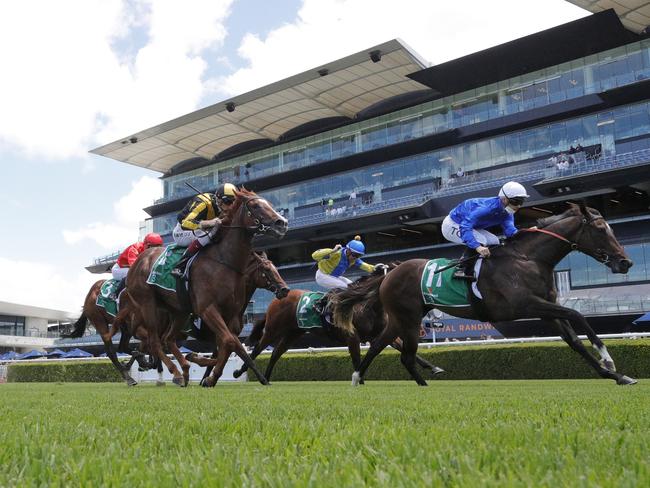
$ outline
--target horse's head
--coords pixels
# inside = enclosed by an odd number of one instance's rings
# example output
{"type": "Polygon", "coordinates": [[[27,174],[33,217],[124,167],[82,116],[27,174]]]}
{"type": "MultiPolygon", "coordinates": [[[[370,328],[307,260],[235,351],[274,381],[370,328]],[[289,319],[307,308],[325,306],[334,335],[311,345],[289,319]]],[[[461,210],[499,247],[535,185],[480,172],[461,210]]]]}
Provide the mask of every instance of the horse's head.
{"type": "Polygon", "coordinates": [[[277,299],[281,299],[287,296],[290,290],[288,286],[279,273],[277,269],[274,265],[267,257],[265,253],[252,252],[245,273],[247,280],[258,288],[266,289],[274,293],[277,299]]]}
{"type": "Polygon", "coordinates": [[[241,226],[246,228],[255,234],[270,234],[277,238],[283,237],[286,233],[288,228],[288,224],[287,220],[276,212],[268,201],[254,193],[243,188],[235,191],[236,198],[234,203],[226,216],[232,223],[232,226],[241,226]]]}
{"type": "Polygon", "coordinates": [[[620,273],[625,274],[633,264],[622,245],[617,240],[610,226],[599,212],[595,209],[587,207],[582,203],[578,205],[574,204],[570,204],[569,212],[576,216],[580,221],[580,225],[575,238],[577,249],[609,267],[613,273],[620,273]]]}

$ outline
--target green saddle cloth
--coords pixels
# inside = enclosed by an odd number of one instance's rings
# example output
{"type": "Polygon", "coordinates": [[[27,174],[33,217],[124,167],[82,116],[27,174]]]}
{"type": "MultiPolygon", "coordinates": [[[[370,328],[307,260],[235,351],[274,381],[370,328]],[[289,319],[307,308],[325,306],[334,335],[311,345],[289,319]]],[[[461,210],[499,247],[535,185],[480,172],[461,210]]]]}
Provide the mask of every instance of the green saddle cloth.
{"type": "Polygon", "coordinates": [[[165,249],[157,259],[154,264],[147,280],[148,283],[170,291],[176,291],[176,278],[170,272],[180,260],[186,248],[175,244],[170,244],[165,249]]]}
{"type": "Polygon", "coordinates": [[[109,297],[118,286],[121,280],[109,279],[102,284],[99,293],[96,300],[96,306],[103,308],[110,315],[114,317],[117,315],[118,309],[118,305],[116,300],[109,297]]]}
{"type": "Polygon", "coordinates": [[[299,328],[304,329],[322,327],[320,316],[314,309],[314,303],[323,297],[325,293],[319,292],[304,292],[297,305],[296,312],[296,316],[299,328]]]}
{"type": "Polygon", "coordinates": [[[440,258],[428,261],[422,274],[421,281],[421,289],[424,302],[429,305],[437,305],[451,307],[462,307],[470,305],[468,294],[468,287],[465,281],[452,277],[456,269],[454,266],[439,273],[434,273],[437,269],[442,268],[452,263],[452,261],[444,258],[440,258]]]}

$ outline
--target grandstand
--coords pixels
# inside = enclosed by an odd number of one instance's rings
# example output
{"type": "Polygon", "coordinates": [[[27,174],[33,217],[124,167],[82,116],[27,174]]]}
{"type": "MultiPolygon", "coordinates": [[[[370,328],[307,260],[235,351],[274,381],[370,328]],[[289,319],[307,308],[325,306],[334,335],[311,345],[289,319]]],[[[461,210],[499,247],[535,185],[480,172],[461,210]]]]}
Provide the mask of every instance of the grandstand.
{"type": "MultiPolygon", "coordinates": [[[[635,264],[627,275],[615,275],[591,258],[573,252],[556,267],[556,279],[562,302],[586,313],[590,320],[602,320],[598,332],[638,331],[630,322],[650,309],[650,38],[626,27],[613,9],[605,11],[436,66],[429,66],[408,46],[396,39],[128,136],[91,152],[162,173],[164,196],[145,209],[151,217],[146,225],[169,241],[177,213],[193,193],[186,181],[203,191],[213,191],[220,183],[231,182],[259,192],[289,219],[289,232],[281,242],[259,239],[256,246],[264,248],[293,288],[316,289],[311,251],[346,241],[360,233],[368,249],[367,262],[402,260],[417,257],[457,257],[462,249],[445,241],[439,226],[451,208],[467,197],[495,195],[502,184],[513,179],[524,183],[532,197],[517,215],[517,225],[531,225],[535,219],[560,211],[567,200],[583,199],[607,218],[635,264]]],[[[273,295],[258,290],[249,314],[262,314],[273,295]]],[[[519,324],[494,324],[504,335],[533,333],[519,324]]],[[[99,273],[109,268],[116,254],[99,259],[87,269],[99,273]]],[[[534,334],[556,333],[537,323],[534,334]]]]}

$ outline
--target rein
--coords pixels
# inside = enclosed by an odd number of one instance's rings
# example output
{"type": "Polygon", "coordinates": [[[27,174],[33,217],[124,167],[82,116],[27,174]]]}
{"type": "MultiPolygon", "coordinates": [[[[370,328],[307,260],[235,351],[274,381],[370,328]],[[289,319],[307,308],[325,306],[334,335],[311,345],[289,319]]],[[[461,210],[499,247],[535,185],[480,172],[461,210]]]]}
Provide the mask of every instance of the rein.
{"type": "Polygon", "coordinates": [[[256,196],[258,197],[253,197],[246,200],[243,205],[249,217],[254,217],[255,225],[250,226],[236,225],[232,225],[222,224],[221,227],[226,228],[239,228],[248,230],[252,230],[262,234],[266,233],[270,229],[272,228],[272,224],[267,223],[262,221],[249,207],[249,203],[255,200],[262,200],[262,197],[256,196]]]}
{"type": "MultiPolygon", "coordinates": [[[[545,229],[535,228],[528,228],[520,229],[520,231],[534,233],[543,233],[568,244],[572,250],[576,250],[585,254],[590,255],[584,248],[581,248],[578,243],[584,230],[584,226],[601,219],[604,220],[603,216],[599,216],[588,219],[583,217],[579,233],[574,242],[557,233],[545,229]]],[[[598,257],[594,257],[601,263],[606,264],[610,262],[610,256],[601,249],[596,249],[595,252],[598,257]]],[[[565,219],[561,219],[556,222],[559,222],[565,219]]],[[[572,216],[568,216],[564,218],[569,218],[572,216]]]]}

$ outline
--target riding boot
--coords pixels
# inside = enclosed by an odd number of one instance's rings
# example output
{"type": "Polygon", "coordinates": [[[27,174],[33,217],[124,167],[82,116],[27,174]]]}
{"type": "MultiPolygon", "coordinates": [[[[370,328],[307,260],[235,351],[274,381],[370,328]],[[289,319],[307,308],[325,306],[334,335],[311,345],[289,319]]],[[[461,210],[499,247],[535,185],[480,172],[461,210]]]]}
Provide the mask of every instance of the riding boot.
{"type": "Polygon", "coordinates": [[[203,247],[198,240],[194,240],[187,248],[182,256],[180,260],[176,265],[171,271],[171,275],[177,278],[181,278],[185,272],[185,268],[189,260],[203,247]]]}
{"type": "Polygon", "coordinates": [[[126,280],[127,279],[121,279],[116,286],[113,291],[109,296],[110,299],[117,301],[118,298],[120,293],[125,286],[126,280]]]}
{"type": "Polygon", "coordinates": [[[473,256],[479,256],[475,249],[465,248],[464,252],[460,259],[462,261],[466,259],[463,263],[458,265],[457,269],[453,275],[454,278],[459,279],[474,280],[474,266],[476,262],[476,259],[468,259],[473,256]]]}

